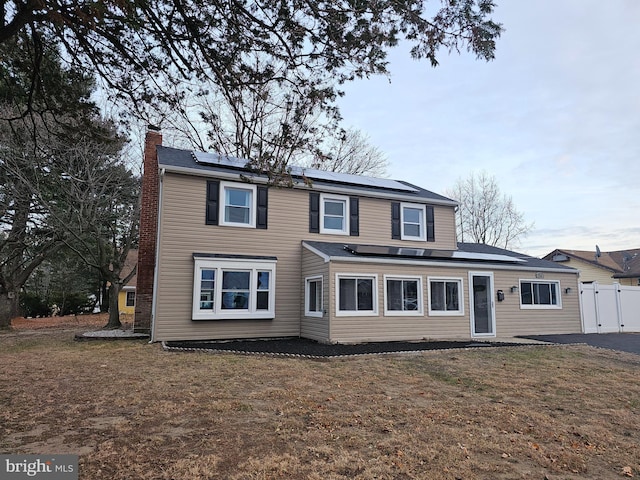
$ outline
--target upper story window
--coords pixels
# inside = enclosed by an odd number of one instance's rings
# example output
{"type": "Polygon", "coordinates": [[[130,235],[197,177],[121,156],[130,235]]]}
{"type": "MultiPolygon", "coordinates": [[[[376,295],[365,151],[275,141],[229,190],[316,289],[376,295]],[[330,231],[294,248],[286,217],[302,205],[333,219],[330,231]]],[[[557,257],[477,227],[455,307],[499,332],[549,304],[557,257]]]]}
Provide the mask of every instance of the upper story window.
{"type": "Polygon", "coordinates": [[[323,233],[342,234],[344,235],[348,234],[347,225],[349,216],[348,212],[349,208],[349,201],[348,197],[323,195],[321,197],[320,207],[321,225],[320,231],[323,233]]]}
{"type": "Polygon", "coordinates": [[[262,229],[267,229],[268,199],[268,187],[260,185],[252,185],[244,183],[223,182],[216,180],[207,181],[205,224],[210,225],[235,226],[262,229]]]}
{"type": "Polygon", "coordinates": [[[359,198],[354,196],[349,196],[337,195],[315,192],[309,192],[309,233],[316,233],[359,236],[359,198]]]}
{"type": "Polygon", "coordinates": [[[273,318],[275,313],[275,260],[254,259],[196,258],[194,273],[193,307],[192,320],[243,319],[273,318]]]}
{"type": "Polygon", "coordinates": [[[391,202],[391,239],[435,242],[435,228],[434,207],[429,205],[410,203],[391,202]]]}
{"type": "Polygon", "coordinates": [[[221,204],[221,225],[251,227],[255,227],[256,206],[255,208],[256,187],[252,185],[242,186],[221,182],[222,195],[223,201],[221,204]]]}
{"type": "Polygon", "coordinates": [[[538,308],[542,309],[549,308],[561,308],[561,302],[559,293],[561,284],[557,281],[522,280],[520,282],[521,304],[521,308],[526,309],[533,309],[538,308]]]}
{"type": "Polygon", "coordinates": [[[426,206],[424,205],[410,204],[401,203],[402,229],[401,239],[405,240],[425,240],[425,228],[426,206]]]}

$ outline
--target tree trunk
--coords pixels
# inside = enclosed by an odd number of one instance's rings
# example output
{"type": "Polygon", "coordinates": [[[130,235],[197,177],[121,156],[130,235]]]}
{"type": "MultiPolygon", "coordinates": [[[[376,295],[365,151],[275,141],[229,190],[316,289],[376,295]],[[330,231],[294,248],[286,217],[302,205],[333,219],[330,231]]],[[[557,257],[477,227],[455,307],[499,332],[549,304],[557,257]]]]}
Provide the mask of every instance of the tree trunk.
{"type": "Polygon", "coordinates": [[[100,312],[105,313],[109,311],[109,291],[108,286],[106,281],[101,280],[101,285],[100,289],[101,293],[100,298],[100,312]]]}
{"type": "Polygon", "coordinates": [[[9,298],[9,292],[2,292],[0,295],[0,330],[9,329],[11,324],[11,320],[15,314],[16,306],[16,298],[9,298]]]}
{"type": "Polygon", "coordinates": [[[117,282],[111,282],[109,289],[109,319],[107,324],[102,328],[111,330],[120,329],[122,325],[119,318],[118,297],[120,288],[120,284],[117,282]]]}

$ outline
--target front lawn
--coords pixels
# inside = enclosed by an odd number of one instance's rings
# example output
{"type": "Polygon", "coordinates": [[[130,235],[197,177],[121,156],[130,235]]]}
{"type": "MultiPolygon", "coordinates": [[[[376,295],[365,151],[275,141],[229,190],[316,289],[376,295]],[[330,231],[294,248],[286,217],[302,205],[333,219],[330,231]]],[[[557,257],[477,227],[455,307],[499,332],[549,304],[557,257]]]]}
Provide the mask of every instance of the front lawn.
{"type": "Polygon", "coordinates": [[[373,356],[328,361],[219,354],[164,352],[159,345],[136,341],[74,342],[70,331],[50,330],[27,332],[0,333],[0,453],[79,453],[81,479],[475,479],[594,479],[640,477],[640,356],[584,347],[518,347],[436,351],[409,355],[373,356]]]}

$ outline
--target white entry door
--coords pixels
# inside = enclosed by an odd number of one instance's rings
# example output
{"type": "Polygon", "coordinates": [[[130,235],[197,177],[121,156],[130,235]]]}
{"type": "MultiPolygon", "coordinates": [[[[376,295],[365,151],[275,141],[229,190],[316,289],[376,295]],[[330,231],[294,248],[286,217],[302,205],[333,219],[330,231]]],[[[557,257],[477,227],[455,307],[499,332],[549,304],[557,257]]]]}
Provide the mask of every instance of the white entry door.
{"type": "Polygon", "coordinates": [[[470,315],[472,336],[476,337],[485,336],[495,337],[495,316],[493,294],[493,272],[469,272],[469,283],[470,315]]]}

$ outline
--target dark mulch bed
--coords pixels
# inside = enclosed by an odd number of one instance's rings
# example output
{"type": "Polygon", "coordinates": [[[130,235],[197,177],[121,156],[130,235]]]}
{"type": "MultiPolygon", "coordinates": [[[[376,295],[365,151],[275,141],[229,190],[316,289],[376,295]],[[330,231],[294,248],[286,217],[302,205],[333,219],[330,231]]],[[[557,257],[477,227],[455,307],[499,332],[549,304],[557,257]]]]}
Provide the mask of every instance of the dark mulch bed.
{"type": "Polygon", "coordinates": [[[318,343],[311,340],[299,338],[288,338],[284,339],[221,341],[212,342],[200,341],[171,341],[163,343],[167,349],[196,349],[229,352],[237,352],[257,354],[268,354],[315,357],[328,357],[405,352],[416,352],[420,351],[480,347],[486,348],[491,347],[523,345],[519,343],[464,341],[435,341],[413,342],[381,342],[350,345],[340,344],[331,345],[318,343]]]}

